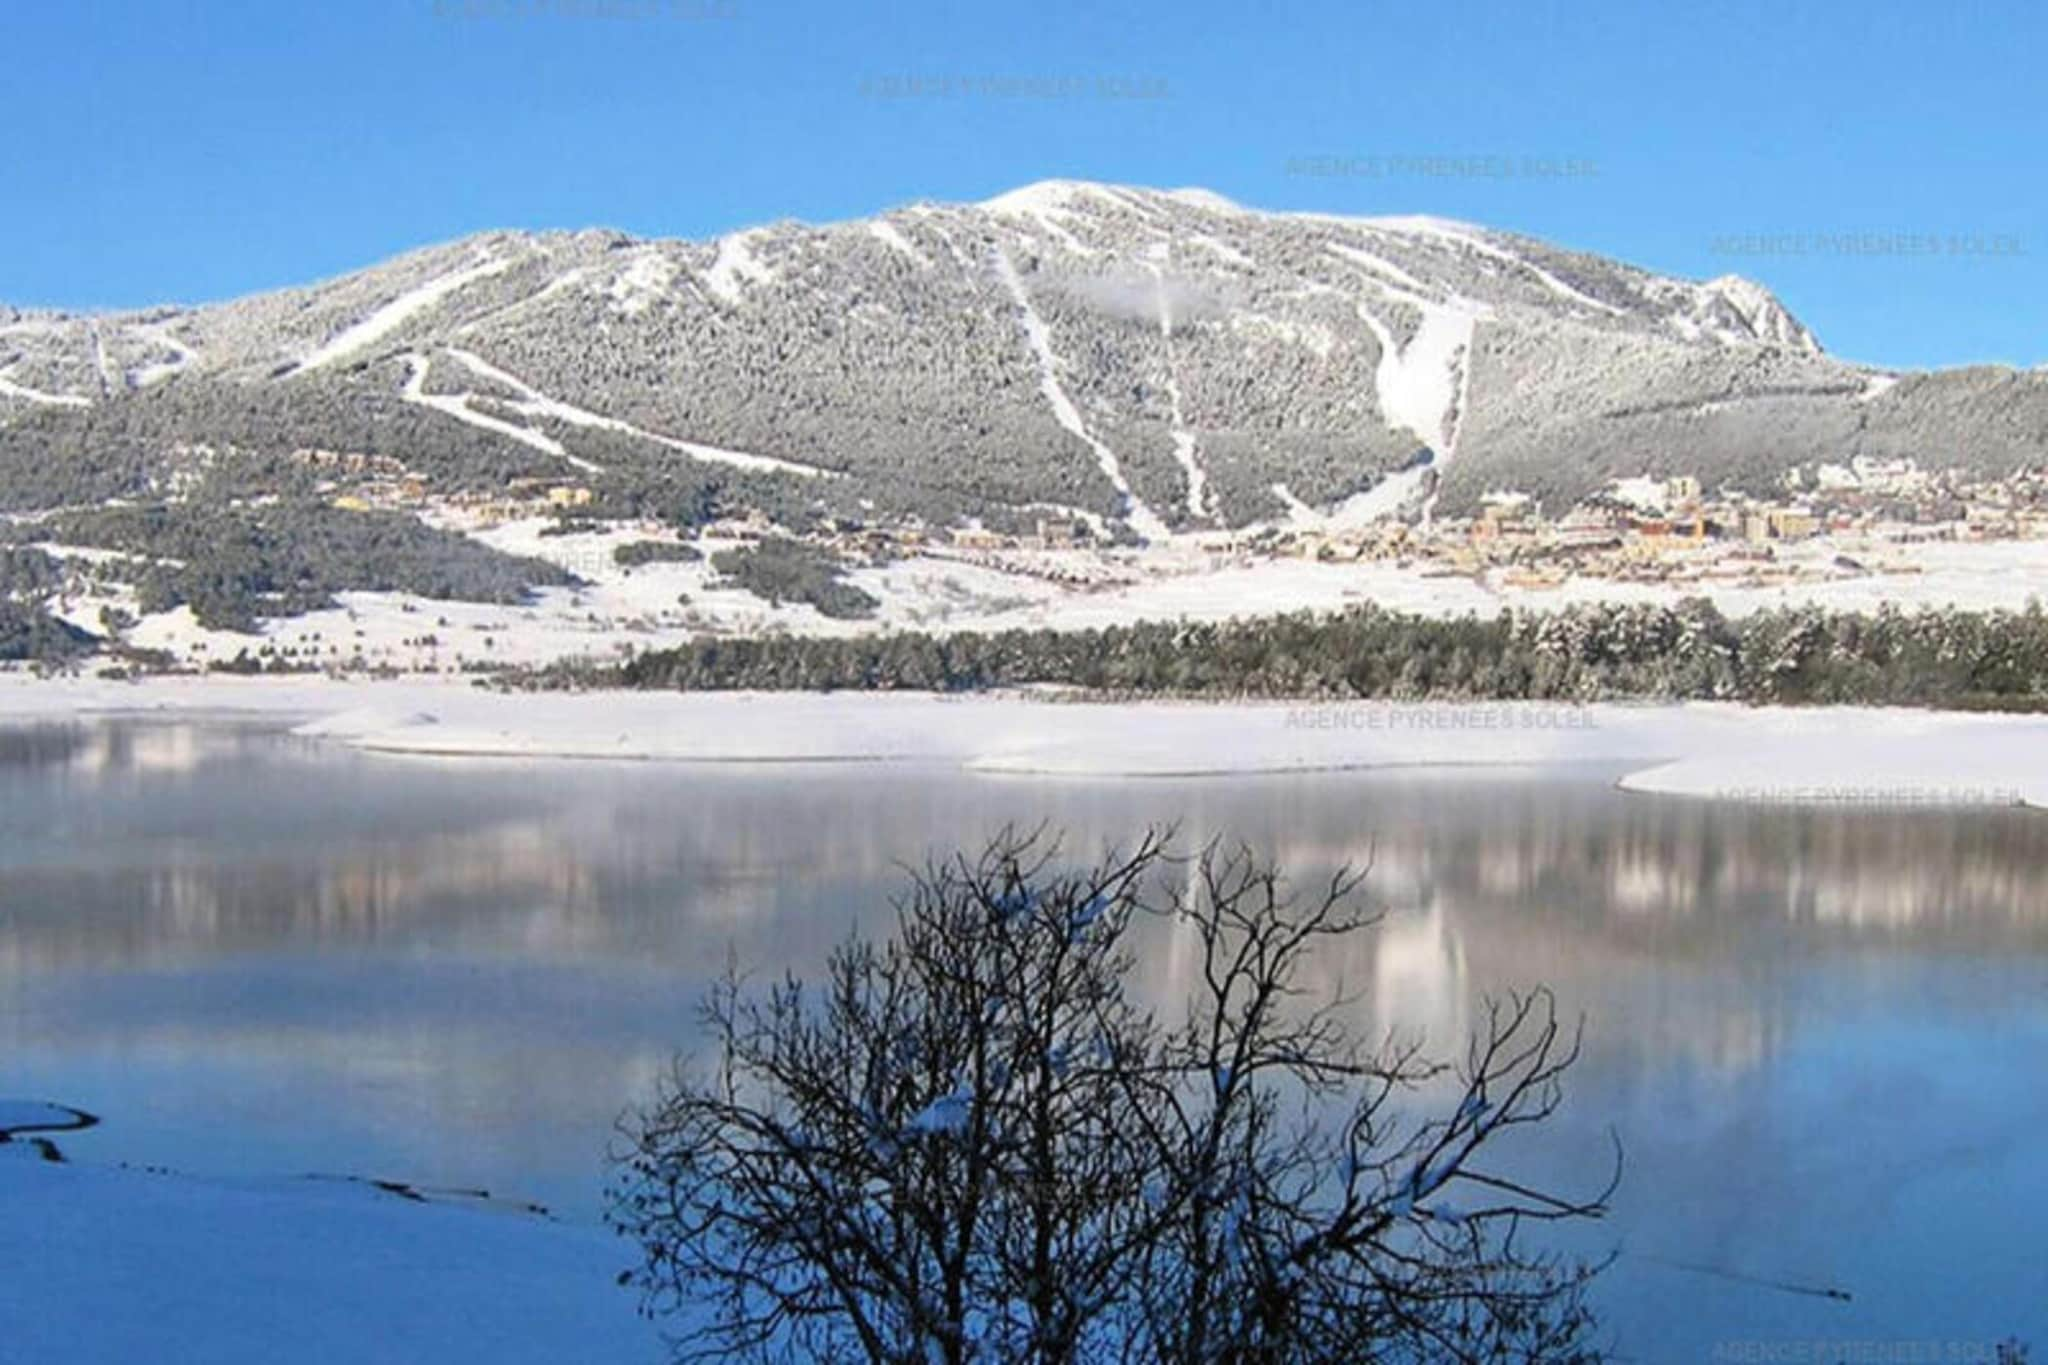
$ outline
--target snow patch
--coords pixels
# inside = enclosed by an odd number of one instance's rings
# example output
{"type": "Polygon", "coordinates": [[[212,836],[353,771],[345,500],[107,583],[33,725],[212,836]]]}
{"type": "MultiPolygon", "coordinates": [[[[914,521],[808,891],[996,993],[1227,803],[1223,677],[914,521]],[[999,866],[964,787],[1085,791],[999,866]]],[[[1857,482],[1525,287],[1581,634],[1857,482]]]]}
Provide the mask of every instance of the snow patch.
{"type": "Polygon", "coordinates": [[[424,387],[430,363],[426,357],[414,352],[404,357],[409,373],[401,392],[403,400],[438,411],[466,424],[510,438],[589,473],[603,473],[601,466],[570,454],[562,444],[544,433],[469,408],[471,394],[435,395],[426,393],[424,387]]]}
{"type": "Polygon", "coordinates": [[[1801,725],[1761,726],[1729,735],[1726,742],[1623,777],[1619,786],[1633,792],[1805,807],[2001,807],[2048,804],[2048,724],[2037,718],[1890,712],[1874,709],[1828,708],[1801,725]]]}
{"type": "Polygon", "coordinates": [[[1107,188],[1083,182],[1053,180],[1038,182],[982,202],[980,207],[987,211],[1030,222],[1058,241],[1068,252],[1085,257],[1098,254],[1070,232],[1062,219],[1073,212],[1078,201],[1092,199],[1113,205],[1122,203],[1107,188]]]}
{"type": "Polygon", "coordinates": [[[128,374],[128,382],[137,388],[145,388],[171,376],[190,365],[197,357],[197,351],[171,331],[171,322],[135,325],[126,329],[133,335],[153,344],[159,345],[173,352],[172,359],[137,367],[128,374]]]}
{"type": "Polygon", "coordinates": [[[1452,305],[1421,304],[1422,322],[1406,346],[1397,345],[1391,329],[1361,302],[1356,305],[1357,314],[1378,341],[1380,354],[1373,381],[1380,410],[1389,425],[1410,431],[1445,463],[1455,454],[1457,430],[1461,418],[1466,362],[1481,309],[1462,300],[1452,305]]]}
{"type": "Polygon", "coordinates": [[[642,248],[614,278],[606,291],[619,312],[630,315],[643,313],[667,296],[675,281],[679,267],[657,248],[642,248]]]}
{"type": "Polygon", "coordinates": [[[1324,519],[1322,515],[1292,492],[1291,488],[1283,482],[1276,482],[1270,485],[1270,490],[1276,498],[1280,500],[1285,508],[1288,523],[1301,528],[1320,527],[1324,519]]]}
{"type": "Polygon", "coordinates": [[[0,370],[0,397],[9,397],[45,405],[89,407],[93,401],[88,397],[69,394],[53,394],[20,384],[9,378],[6,370],[0,370]]]}
{"type": "Polygon", "coordinates": [[[1219,193],[1199,187],[1184,187],[1163,192],[1165,197],[1187,205],[1218,213],[1241,213],[1245,211],[1240,204],[1219,193]]]}
{"type": "Polygon", "coordinates": [[[1401,232],[1433,238],[1460,246],[1529,274],[1558,296],[1581,306],[1615,316],[1624,316],[1626,310],[1586,294],[1528,259],[1494,244],[1481,235],[1481,230],[1468,225],[1424,216],[1410,216],[1367,221],[1401,232]]]}
{"type": "Polygon", "coordinates": [[[642,438],[706,461],[757,470],[785,472],[808,477],[826,476],[831,472],[818,467],[771,457],[714,447],[646,431],[620,419],[608,417],[550,397],[524,381],[467,350],[452,347],[446,353],[478,376],[511,388],[523,395],[513,406],[527,415],[551,417],[572,425],[609,430],[642,438]]]}
{"type": "Polygon", "coordinates": [[[991,212],[1025,215],[1068,211],[1078,199],[1106,197],[1102,187],[1085,181],[1049,179],[1032,183],[982,201],[978,207],[991,212]]]}
{"type": "Polygon", "coordinates": [[[751,239],[761,230],[749,229],[725,235],[718,240],[716,256],[711,266],[703,272],[701,277],[706,287],[715,295],[735,307],[742,302],[744,284],[767,285],[775,280],[777,273],[754,252],[751,239]]]}
{"type": "Polygon", "coordinates": [[[908,237],[886,219],[876,218],[868,221],[867,226],[869,233],[894,251],[906,257],[923,269],[931,269],[932,261],[910,241],[908,237]]]}
{"type": "Polygon", "coordinates": [[[1408,514],[1424,506],[1434,487],[1435,467],[1432,462],[1420,462],[1386,475],[1371,488],[1340,501],[1323,520],[1329,529],[1349,529],[1408,514]]]}
{"type": "Polygon", "coordinates": [[[1703,309],[1718,301],[1730,309],[1742,320],[1745,330],[1737,334],[1721,327],[1715,331],[1721,340],[1737,344],[1763,344],[1786,347],[1809,354],[1820,354],[1821,348],[1812,334],[1791,315],[1767,288],[1742,276],[1730,274],[1722,276],[1697,287],[1703,309]]]}
{"type": "Polygon", "coordinates": [[[1409,301],[1420,303],[1430,302],[1436,291],[1414,276],[1383,257],[1355,246],[1341,243],[1332,243],[1326,249],[1332,254],[1372,274],[1381,276],[1404,291],[1409,301]]]}
{"type": "Polygon", "coordinates": [[[514,265],[510,258],[489,255],[466,268],[433,279],[385,303],[360,320],[338,332],[313,351],[300,358],[295,368],[296,374],[312,371],[354,354],[388,336],[418,314],[427,311],[458,290],[475,281],[501,273],[514,265]]]}

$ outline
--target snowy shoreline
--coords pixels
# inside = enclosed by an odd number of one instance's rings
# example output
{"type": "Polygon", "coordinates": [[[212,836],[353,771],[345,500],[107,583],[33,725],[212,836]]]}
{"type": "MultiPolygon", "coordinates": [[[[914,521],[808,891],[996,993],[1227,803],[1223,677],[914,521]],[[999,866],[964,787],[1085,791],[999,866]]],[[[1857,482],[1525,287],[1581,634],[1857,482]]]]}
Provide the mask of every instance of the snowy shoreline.
{"type": "Polygon", "coordinates": [[[212,677],[161,678],[128,684],[94,679],[37,680],[19,672],[0,674],[0,723],[130,715],[242,719],[291,728],[294,734],[372,753],[449,760],[624,760],[721,764],[898,763],[941,765],[989,775],[1072,778],[1219,777],[1423,767],[1522,767],[1599,763],[1627,768],[1618,785],[1635,793],[1802,806],[2048,806],[2048,717],[1862,708],[1761,708],[1699,703],[1672,705],[1501,703],[1065,701],[1020,694],[963,697],[901,693],[496,693],[454,680],[351,681],[212,677]]]}

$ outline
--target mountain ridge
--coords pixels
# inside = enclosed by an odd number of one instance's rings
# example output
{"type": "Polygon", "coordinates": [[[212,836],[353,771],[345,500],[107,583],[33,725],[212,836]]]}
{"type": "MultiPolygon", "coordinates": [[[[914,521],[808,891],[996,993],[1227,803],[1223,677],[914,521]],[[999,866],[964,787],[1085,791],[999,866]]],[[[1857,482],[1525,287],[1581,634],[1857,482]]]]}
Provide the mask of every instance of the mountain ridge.
{"type": "Polygon", "coordinates": [[[118,439],[126,475],[85,480],[103,497],[147,490],[176,449],[356,449],[405,461],[442,489],[476,488],[515,474],[649,482],[719,480],[729,500],[944,521],[1072,513],[1110,534],[1155,539],[1175,531],[1313,516],[1351,518],[1463,505],[1496,485],[1568,502],[1616,474],[1695,472],[1715,484],[1766,485],[1797,464],[1957,452],[1998,467],[2048,458],[2048,382],[2037,371],[1895,371],[1837,361],[1768,288],[1737,275],[1693,282],[1461,221],[1418,215],[1363,217],[1246,208],[1213,193],[1054,179],[971,204],[914,203],[870,217],[816,225],[784,220],[701,240],[637,237],[611,229],[477,232],[318,282],[212,304],[84,315],[0,308],[0,506],[34,505],[6,475],[38,443],[91,469],[118,439]]]}

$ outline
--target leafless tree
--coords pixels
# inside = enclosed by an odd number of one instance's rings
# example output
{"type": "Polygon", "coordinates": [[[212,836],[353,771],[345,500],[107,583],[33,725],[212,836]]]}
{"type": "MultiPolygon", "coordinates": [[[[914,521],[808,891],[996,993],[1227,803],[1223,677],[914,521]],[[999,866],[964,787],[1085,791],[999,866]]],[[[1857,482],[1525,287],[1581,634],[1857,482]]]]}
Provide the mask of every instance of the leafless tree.
{"type": "Polygon", "coordinates": [[[626,1275],[651,1315],[673,1320],[678,1358],[880,1362],[1591,1361],[1583,1291],[1598,1268],[1523,1247],[1527,1225],[1599,1216],[1619,1174],[1618,1150],[1599,1193],[1573,1200],[1521,1183],[1492,1162],[1505,1134],[1550,1116],[1578,1047],[1542,990],[1494,1002],[1460,1064],[1430,1062],[1411,1044],[1362,1042],[1352,1025],[1357,998],[1303,985],[1305,965],[1377,919],[1357,906],[1361,874],[1346,872],[1304,897],[1249,851],[1209,848],[1183,860],[1158,832],[1074,871],[1042,833],[1005,832],[978,855],[931,862],[913,875],[888,940],[845,942],[816,991],[793,978],[756,990],[730,971],[704,1005],[716,1064],[678,1070],[651,1105],[627,1119],[610,1205],[613,1224],[640,1244],[643,1261],[626,1275]],[[1185,935],[1196,967],[1188,1002],[1148,1009],[1131,983],[1143,939],[1154,933],[1185,935]]]}

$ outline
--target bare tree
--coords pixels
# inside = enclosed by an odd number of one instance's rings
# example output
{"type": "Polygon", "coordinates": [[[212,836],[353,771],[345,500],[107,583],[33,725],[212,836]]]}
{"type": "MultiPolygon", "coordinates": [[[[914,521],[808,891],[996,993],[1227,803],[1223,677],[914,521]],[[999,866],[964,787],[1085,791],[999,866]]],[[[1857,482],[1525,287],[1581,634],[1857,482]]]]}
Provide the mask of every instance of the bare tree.
{"type": "Polygon", "coordinates": [[[1357,999],[1303,986],[1304,965],[1377,919],[1355,907],[1361,874],[1345,873],[1304,899],[1246,849],[1178,859],[1158,832],[1079,871],[1059,867],[1053,840],[1006,831],[977,856],[931,862],[913,876],[887,942],[845,942],[817,991],[792,978],[756,991],[730,971],[704,1005],[716,1065],[678,1071],[650,1106],[627,1120],[610,1205],[612,1223],[642,1246],[643,1262],[627,1275],[650,1314],[675,1320],[678,1358],[897,1362],[1590,1361],[1583,1290],[1598,1268],[1523,1249],[1526,1225],[1600,1216],[1620,1165],[1591,1198],[1566,1199],[1517,1181],[1489,1161],[1506,1133],[1550,1116],[1577,1048],[1543,991],[1495,1002],[1459,1065],[1428,1062],[1411,1044],[1363,1044],[1350,1024],[1357,999]],[[1191,938],[1196,979],[1172,1023],[1137,1000],[1131,981],[1142,939],[1156,932],[1191,938]]]}

